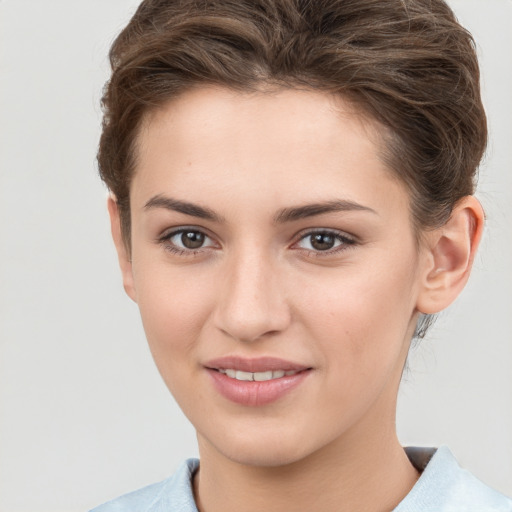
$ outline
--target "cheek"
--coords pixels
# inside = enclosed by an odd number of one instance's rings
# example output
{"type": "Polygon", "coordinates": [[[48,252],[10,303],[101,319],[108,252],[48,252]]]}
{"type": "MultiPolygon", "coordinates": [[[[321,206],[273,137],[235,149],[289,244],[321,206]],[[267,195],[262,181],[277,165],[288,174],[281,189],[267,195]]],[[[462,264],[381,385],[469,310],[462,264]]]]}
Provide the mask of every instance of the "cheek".
{"type": "Polygon", "coordinates": [[[375,274],[363,277],[354,274],[339,281],[337,285],[331,278],[329,288],[308,286],[308,298],[303,308],[303,324],[307,330],[307,337],[311,342],[321,364],[324,385],[321,400],[327,424],[337,431],[346,427],[356,421],[382,396],[381,404],[391,403],[396,397],[396,388],[399,383],[409,344],[408,334],[412,315],[411,291],[412,281],[404,280],[403,273],[375,274]],[[336,418],[332,424],[328,418],[336,418]]]}
{"type": "Polygon", "coordinates": [[[180,367],[180,360],[191,352],[210,313],[215,294],[215,287],[208,284],[200,273],[183,270],[172,271],[167,265],[153,265],[140,265],[141,272],[137,273],[135,268],[137,295],[137,299],[146,335],[152,354],[159,369],[163,376],[176,367],[180,367]]]}
{"type": "Polygon", "coordinates": [[[378,267],[362,272],[355,268],[348,268],[337,270],[336,274],[320,279],[314,279],[301,287],[308,292],[303,295],[301,309],[304,315],[303,322],[314,340],[321,344],[325,355],[331,356],[326,363],[330,366],[338,364],[345,374],[348,368],[359,374],[371,374],[387,362],[391,365],[403,349],[404,343],[409,342],[407,338],[414,311],[414,266],[404,262],[402,266],[387,267],[386,271],[378,267]]]}

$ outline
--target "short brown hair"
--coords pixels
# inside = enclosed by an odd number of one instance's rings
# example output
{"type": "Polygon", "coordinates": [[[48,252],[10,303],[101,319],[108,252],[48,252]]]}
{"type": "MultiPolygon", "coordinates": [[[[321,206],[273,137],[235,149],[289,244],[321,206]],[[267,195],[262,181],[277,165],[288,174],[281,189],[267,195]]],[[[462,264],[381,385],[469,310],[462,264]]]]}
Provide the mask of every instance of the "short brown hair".
{"type": "Polygon", "coordinates": [[[263,85],[309,88],[341,95],[353,102],[365,114],[385,126],[383,157],[390,170],[407,185],[410,192],[412,217],[417,228],[436,227],[446,222],[459,199],[474,192],[476,171],[485,149],[487,136],[485,113],[480,99],[479,70],[472,37],[457,21],[451,9],[440,0],[144,0],[109,52],[113,74],[105,89],[103,99],[104,118],[98,156],[101,177],[115,196],[120,210],[125,243],[130,244],[130,216],[129,189],[136,163],[136,140],[141,121],[147,113],[192,87],[203,84],[215,84],[239,90],[256,90],[263,85]]]}

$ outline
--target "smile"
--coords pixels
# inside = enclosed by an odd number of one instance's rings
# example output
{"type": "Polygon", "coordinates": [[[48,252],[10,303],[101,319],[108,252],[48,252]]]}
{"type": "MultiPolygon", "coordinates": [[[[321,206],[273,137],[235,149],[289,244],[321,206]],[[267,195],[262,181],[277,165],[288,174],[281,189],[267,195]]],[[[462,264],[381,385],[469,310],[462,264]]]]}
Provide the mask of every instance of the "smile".
{"type": "Polygon", "coordinates": [[[234,356],[228,356],[209,361],[204,366],[211,379],[214,389],[225,399],[238,405],[254,407],[267,405],[281,400],[308,379],[312,372],[312,367],[278,358],[270,357],[249,358],[234,356]]]}
{"type": "Polygon", "coordinates": [[[298,373],[298,371],[292,370],[287,371],[283,370],[271,370],[259,372],[250,372],[232,369],[218,369],[219,372],[223,374],[232,379],[235,379],[241,381],[253,381],[262,382],[281,378],[285,376],[289,376],[294,375],[298,373]]]}

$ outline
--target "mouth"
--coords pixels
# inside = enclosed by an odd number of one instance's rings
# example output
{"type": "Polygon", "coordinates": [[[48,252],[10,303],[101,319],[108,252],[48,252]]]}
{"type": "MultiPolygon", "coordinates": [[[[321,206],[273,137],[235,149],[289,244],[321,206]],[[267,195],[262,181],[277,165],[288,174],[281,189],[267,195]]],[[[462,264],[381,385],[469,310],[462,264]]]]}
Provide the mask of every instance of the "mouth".
{"type": "Polygon", "coordinates": [[[312,371],[311,367],[275,358],[264,358],[250,359],[235,357],[227,357],[211,361],[204,365],[211,377],[215,388],[223,397],[234,403],[246,406],[261,406],[277,401],[301,384],[312,371]]]}
{"type": "Polygon", "coordinates": [[[240,370],[232,369],[218,369],[217,371],[227,376],[227,377],[241,381],[250,381],[263,382],[277,379],[281,378],[285,376],[290,376],[299,373],[299,371],[289,370],[290,371],[280,370],[270,370],[259,372],[248,372],[240,370]]]}

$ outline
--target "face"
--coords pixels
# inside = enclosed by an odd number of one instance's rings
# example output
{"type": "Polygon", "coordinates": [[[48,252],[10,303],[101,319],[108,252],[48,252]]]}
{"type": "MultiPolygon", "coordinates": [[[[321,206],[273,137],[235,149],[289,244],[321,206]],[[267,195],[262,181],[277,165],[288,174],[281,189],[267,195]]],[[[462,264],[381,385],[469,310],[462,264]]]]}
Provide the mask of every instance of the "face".
{"type": "Polygon", "coordinates": [[[354,114],[344,102],[323,93],[289,90],[267,93],[242,94],[219,88],[204,88],[188,92],[149,117],[140,134],[138,163],[131,189],[132,227],[131,263],[125,262],[124,281],[129,295],[138,303],[151,351],[165,383],[197,430],[201,449],[240,463],[272,466],[299,461],[327,449],[367,442],[394,424],[396,394],[414,325],[424,259],[418,248],[410,220],[408,193],[380,161],[377,130],[354,114]]]}

